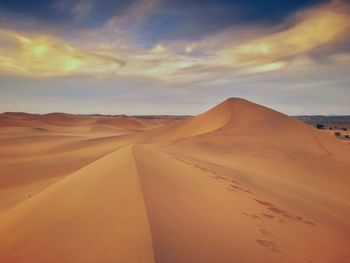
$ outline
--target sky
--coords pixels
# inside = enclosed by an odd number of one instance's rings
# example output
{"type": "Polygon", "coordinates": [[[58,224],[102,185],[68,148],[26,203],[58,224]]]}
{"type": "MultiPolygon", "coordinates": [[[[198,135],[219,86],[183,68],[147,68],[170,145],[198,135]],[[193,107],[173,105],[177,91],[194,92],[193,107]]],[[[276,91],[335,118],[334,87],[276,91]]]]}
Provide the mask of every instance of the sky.
{"type": "Polygon", "coordinates": [[[229,97],[241,97],[291,115],[316,114],[350,114],[350,1],[343,0],[136,0],[0,0],[0,112],[15,111],[38,113],[58,112],[143,115],[141,114],[171,114],[178,115],[197,114],[205,111],[229,97]]]}

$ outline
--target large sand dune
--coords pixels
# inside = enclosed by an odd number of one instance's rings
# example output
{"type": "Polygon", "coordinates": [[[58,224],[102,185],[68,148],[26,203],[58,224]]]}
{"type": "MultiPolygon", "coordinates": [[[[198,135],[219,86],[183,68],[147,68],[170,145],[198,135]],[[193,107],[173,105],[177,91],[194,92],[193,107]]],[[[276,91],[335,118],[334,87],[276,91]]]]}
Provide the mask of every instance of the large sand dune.
{"type": "Polygon", "coordinates": [[[333,262],[347,263],[350,257],[350,150],[349,145],[304,123],[262,106],[241,99],[231,98],[200,115],[188,119],[90,116],[81,116],[62,114],[34,115],[22,113],[5,113],[0,116],[0,262],[202,262],[333,262]]]}

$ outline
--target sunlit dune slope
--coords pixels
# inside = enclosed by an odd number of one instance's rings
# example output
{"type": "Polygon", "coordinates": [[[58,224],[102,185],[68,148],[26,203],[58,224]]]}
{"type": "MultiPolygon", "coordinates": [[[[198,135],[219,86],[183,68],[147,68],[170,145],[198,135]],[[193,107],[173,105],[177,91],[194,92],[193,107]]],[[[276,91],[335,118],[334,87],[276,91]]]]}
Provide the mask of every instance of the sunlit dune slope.
{"type": "Polygon", "coordinates": [[[147,216],[144,204],[143,197],[130,147],[112,153],[85,167],[10,210],[0,217],[0,262],[117,262],[153,262],[153,255],[147,216]]]}
{"type": "Polygon", "coordinates": [[[193,141],[198,145],[202,144],[206,147],[210,147],[219,149],[223,147],[228,151],[259,151],[264,150],[271,153],[304,156],[306,157],[311,156],[328,155],[337,154],[341,159],[345,145],[332,138],[318,131],[309,125],[281,113],[260,105],[238,98],[230,98],[204,113],[174,125],[159,135],[157,140],[162,141],[170,141],[186,139],[193,141]]]}
{"type": "Polygon", "coordinates": [[[350,240],[348,226],[350,217],[349,207],[325,198],[317,192],[310,191],[307,187],[300,189],[298,184],[282,178],[280,173],[265,176],[258,173],[251,173],[240,169],[242,164],[259,170],[259,164],[252,159],[248,162],[240,164],[233,162],[230,166],[214,154],[208,160],[200,151],[188,152],[184,149],[180,152],[173,151],[172,147],[134,146],[134,153],[148,214],[156,262],[324,262],[341,262],[345,263],[350,254],[347,248],[350,240]]]}

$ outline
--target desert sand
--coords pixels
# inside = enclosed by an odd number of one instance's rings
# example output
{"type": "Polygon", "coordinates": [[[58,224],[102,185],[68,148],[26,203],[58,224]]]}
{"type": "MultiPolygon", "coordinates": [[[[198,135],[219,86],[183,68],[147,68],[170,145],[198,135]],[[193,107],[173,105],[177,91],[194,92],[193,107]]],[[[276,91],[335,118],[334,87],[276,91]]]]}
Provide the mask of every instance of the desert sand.
{"type": "Polygon", "coordinates": [[[124,262],[128,263],[155,262],[164,263],[183,262],[187,263],[222,262],[248,263],[259,262],[287,262],[348,263],[350,258],[350,145],[328,133],[273,110],[242,99],[230,98],[204,113],[190,118],[160,117],[156,118],[119,116],[91,116],[56,113],[42,115],[23,113],[0,113],[0,262],[8,263],[103,262],[124,262]]]}

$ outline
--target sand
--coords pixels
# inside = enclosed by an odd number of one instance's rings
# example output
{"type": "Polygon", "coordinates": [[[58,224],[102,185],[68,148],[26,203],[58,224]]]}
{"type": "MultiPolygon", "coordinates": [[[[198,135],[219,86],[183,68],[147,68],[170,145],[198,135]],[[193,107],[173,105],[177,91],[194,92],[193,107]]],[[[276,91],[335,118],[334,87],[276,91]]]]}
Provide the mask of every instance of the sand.
{"type": "Polygon", "coordinates": [[[278,112],[242,99],[231,98],[202,114],[188,119],[168,118],[147,118],[120,116],[81,116],[57,113],[44,115],[20,113],[0,114],[0,262],[231,262],[350,262],[350,159],[350,146],[332,135],[278,112]]]}

